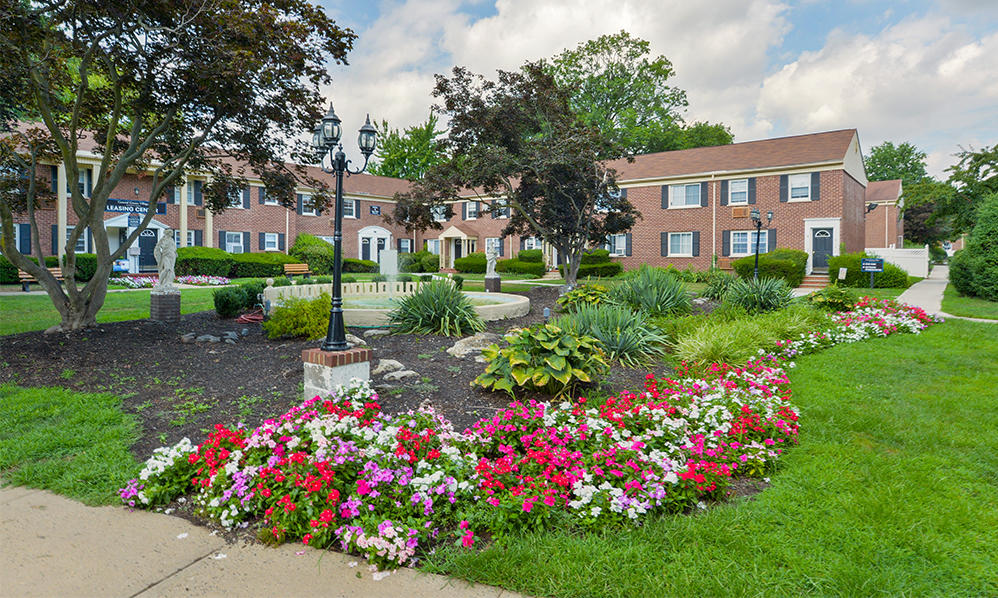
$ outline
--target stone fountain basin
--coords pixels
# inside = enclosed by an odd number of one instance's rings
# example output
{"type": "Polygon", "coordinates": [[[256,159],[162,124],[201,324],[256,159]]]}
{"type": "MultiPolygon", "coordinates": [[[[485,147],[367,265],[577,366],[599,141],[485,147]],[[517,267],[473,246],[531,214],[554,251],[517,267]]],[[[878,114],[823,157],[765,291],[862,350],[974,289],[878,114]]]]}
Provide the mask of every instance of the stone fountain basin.
{"type": "MultiPolygon", "coordinates": [[[[380,295],[355,295],[345,296],[343,308],[345,324],[349,326],[366,327],[376,327],[388,325],[388,314],[399,298],[380,295]]],[[[519,317],[529,314],[530,306],[529,298],[519,295],[503,293],[464,292],[471,302],[476,312],[485,322],[519,317]]]]}

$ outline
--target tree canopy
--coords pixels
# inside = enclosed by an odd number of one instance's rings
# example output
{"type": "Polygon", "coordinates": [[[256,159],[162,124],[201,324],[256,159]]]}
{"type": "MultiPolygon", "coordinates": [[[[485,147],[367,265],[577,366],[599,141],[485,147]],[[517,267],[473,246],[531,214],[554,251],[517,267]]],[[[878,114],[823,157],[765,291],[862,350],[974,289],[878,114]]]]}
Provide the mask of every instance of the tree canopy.
{"type": "Polygon", "coordinates": [[[604,136],[629,154],[639,154],[704,146],[729,144],[734,140],[730,131],[725,125],[698,122],[687,128],[682,115],[688,107],[686,91],[669,84],[675,73],[672,63],[664,56],[651,56],[649,42],[632,36],[624,30],[616,34],[605,35],[563,52],[543,64],[561,88],[571,91],[571,108],[588,124],[598,127],[604,136]]]}
{"type": "MultiPolygon", "coordinates": [[[[195,172],[210,178],[204,190],[205,205],[215,213],[228,207],[233,189],[244,186],[250,170],[264,181],[268,194],[289,207],[294,202],[294,188],[303,183],[319,188],[318,201],[327,201],[322,183],[308,178],[305,169],[285,166],[286,155],[304,164],[315,160],[308,145],[287,140],[299,139],[321,117],[320,85],[331,83],[325,61],[344,63],[355,36],[326,17],[322,8],[302,0],[255,0],[251,2],[216,2],[185,0],[163,3],[116,0],[46,3],[0,0],[0,80],[5,94],[0,106],[2,176],[29,181],[0,196],[3,255],[19,268],[32,274],[45,287],[62,317],[63,329],[92,325],[105,296],[110,268],[150,223],[156,211],[151,209],[118,249],[111,252],[102,219],[109,195],[128,172],[141,172],[150,179],[149,205],[154,205],[167,188],[195,172]],[[34,181],[39,164],[49,159],[64,163],[68,181],[75,181],[82,166],[77,157],[82,147],[98,156],[90,197],[71,184],[69,203],[79,222],[66,243],[65,290],[49,273],[18,252],[12,238],[14,211],[25,212],[34,230],[38,231],[34,210],[42,198],[34,181]],[[96,274],[81,290],[73,280],[76,241],[89,227],[98,261],[96,274]]],[[[35,233],[32,253],[41,261],[42,251],[35,233]]]]}
{"type": "Polygon", "coordinates": [[[440,137],[446,130],[436,129],[439,122],[437,115],[431,113],[424,123],[406,128],[404,132],[391,128],[385,120],[378,127],[379,139],[376,157],[368,167],[369,172],[378,175],[399,178],[414,181],[422,177],[431,166],[440,163],[446,159],[440,137]]]}
{"type": "Polygon", "coordinates": [[[527,234],[538,236],[557,249],[560,262],[566,267],[566,283],[573,286],[584,248],[603,242],[607,235],[627,231],[639,215],[617,188],[614,172],[603,165],[603,159],[622,155],[622,151],[595,127],[579,120],[572,108],[570,93],[539,63],[527,63],[519,71],[499,71],[497,81],[489,80],[462,67],[455,67],[450,78],[438,74],[433,94],[441,103],[433,108],[450,119],[450,131],[443,145],[451,160],[431,167],[424,178],[416,182],[410,192],[396,196],[397,204],[391,220],[404,224],[409,231],[442,227],[433,217],[434,210],[452,211],[447,201],[461,198],[484,200],[493,216],[510,215],[502,235],[527,234]]]}
{"type": "Polygon", "coordinates": [[[872,147],[865,161],[868,180],[879,181],[901,179],[903,187],[920,182],[927,177],[926,166],[926,154],[909,142],[903,142],[897,145],[890,141],[885,141],[879,145],[872,147]]]}
{"type": "Polygon", "coordinates": [[[950,174],[948,181],[955,191],[937,204],[937,211],[939,215],[951,218],[955,234],[969,233],[977,221],[977,212],[986,197],[998,192],[998,144],[990,147],[985,147],[978,151],[964,150],[957,154],[958,162],[947,170],[950,174]]]}

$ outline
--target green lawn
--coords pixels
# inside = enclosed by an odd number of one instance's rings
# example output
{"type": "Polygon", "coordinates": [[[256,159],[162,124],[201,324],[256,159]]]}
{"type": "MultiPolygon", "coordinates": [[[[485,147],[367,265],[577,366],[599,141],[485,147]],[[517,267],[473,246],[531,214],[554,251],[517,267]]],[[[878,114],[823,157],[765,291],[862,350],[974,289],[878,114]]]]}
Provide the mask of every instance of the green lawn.
{"type": "MultiPolygon", "coordinates": [[[[42,330],[59,323],[60,317],[48,295],[5,295],[0,297],[0,335],[12,334],[36,330],[42,330]]],[[[148,318],[150,314],[150,289],[107,293],[104,305],[97,315],[97,322],[112,322],[148,318]]],[[[213,309],[212,289],[208,288],[184,289],[181,295],[181,313],[190,313],[213,309]]]]}
{"type": "Polygon", "coordinates": [[[132,416],[122,413],[120,399],[110,394],[83,394],[60,388],[20,388],[10,384],[0,385],[0,475],[5,483],[46,489],[92,505],[117,503],[116,490],[139,473],[141,466],[128,451],[137,438],[136,424],[132,416]]]}
{"type": "Polygon", "coordinates": [[[755,496],[693,515],[659,518],[642,527],[589,535],[529,533],[481,552],[448,548],[431,557],[430,569],[535,595],[554,596],[973,596],[998,595],[998,428],[998,397],[982,390],[998,388],[998,336],[991,324],[951,321],[918,335],[901,335],[841,346],[801,359],[791,374],[796,402],[802,413],[801,443],[786,456],[769,489],[755,496]]]}
{"type": "Polygon", "coordinates": [[[998,320],[998,303],[985,300],[980,298],[963,296],[954,288],[952,284],[948,284],[944,292],[942,303],[942,311],[949,314],[959,316],[998,320]]]}

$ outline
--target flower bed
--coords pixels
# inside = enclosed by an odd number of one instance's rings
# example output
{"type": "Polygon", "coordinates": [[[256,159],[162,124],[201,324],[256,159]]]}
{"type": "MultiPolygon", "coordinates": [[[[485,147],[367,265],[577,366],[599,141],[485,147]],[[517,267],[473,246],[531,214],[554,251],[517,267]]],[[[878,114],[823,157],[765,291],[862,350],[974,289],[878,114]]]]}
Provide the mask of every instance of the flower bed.
{"type": "Polygon", "coordinates": [[[186,439],[174,447],[157,449],[138,478],[121,490],[122,500],[133,506],[158,507],[192,490],[197,514],[229,528],[259,522],[274,541],[297,540],[316,547],[330,546],[361,554],[381,568],[415,564],[420,553],[445,540],[471,547],[480,533],[499,536],[521,529],[572,525],[586,530],[639,523],[647,515],[687,511],[705,499],[720,497],[733,476],[762,476],[773,469],[784,447],[797,441],[798,421],[783,363],[797,355],[837,343],[902,332],[918,332],[935,321],[920,310],[864,298],[854,311],[831,316],[828,330],[780,346],[739,368],[717,363],[697,375],[685,370],[673,378],[657,379],[649,374],[644,391],[622,393],[602,401],[516,402],[461,434],[429,408],[394,416],[383,413],[370,386],[356,381],[333,396],[313,398],[255,429],[217,427],[197,448],[186,439]]]}
{"type": "MultiPolygon", "coordinates": [[[[199,286],[224,286],[230,284],[230,280],[226,277],[199,275],[186,275],[177,277],[175,281],[180,284],[194,285],[199,286]]],[[[111,283],[133,288],[150,288],[155,286],[158,282],[158,276],[135,276],[133,277],[117,277],[109,279],[111,283]]]]}

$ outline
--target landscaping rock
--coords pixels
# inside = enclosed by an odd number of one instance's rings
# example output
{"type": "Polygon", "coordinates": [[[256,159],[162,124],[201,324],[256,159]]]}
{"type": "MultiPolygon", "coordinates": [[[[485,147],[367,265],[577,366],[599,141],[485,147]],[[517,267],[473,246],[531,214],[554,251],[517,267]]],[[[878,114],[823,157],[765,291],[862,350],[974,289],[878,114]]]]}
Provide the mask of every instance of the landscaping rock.
{"type": "Polygon", "coordinates": [[[236,332],[232,331],[228,331],[223,334],[223,338],[234,340],[238,340],[239,336],[236,332]]]}
{"type": "Polygon", "coordinates": [[[351,334],[346,334],[345,338],[347,342],[355,346],[365,346],[367,345],[366,341],[361,338],[351,334]]]}
{"type": "Polygon", "coordinates": [[[387,374],[383,377],[387,381],[399,381],[404,380],[410,378],[418,378],[420,375],[416,372],[412,370],[402,370],[398,371],[394,371],[387,374]]]}
{"type": "Polygon", "coordinates": [[[390,330],[386,329],[372,329],[364,332],[363,335],[366,339],[367,338],[382,336],[390,334],[390,330]]]}
{"type": "Polygon", "coordinates": [[[220,342],[221,338],[210,334],[199,335],[195,340],[198,342],[203,342],[216,343],[220,342]]]}
{"type": "Polygon", "coordinates": [[[406,367],[399,361],[390,359],[380,359],[374,370],[370,371],[372,375],[379,375],[402,370],[406,367]]]}
{"type": "Polygon", "coordinates": [[[181,337],[181,342],[187,344],[195,342],[196,337],[196,333],[191,332],[186,334],[181,337]]]}
{"type": "Polygon", "coordinates": [[[236,345],[236,341],[230,338],[226,338],[224,342],[228,344],[236,345]]]}
{"type": "Polygon", "coordinates": [[[487,332],[481,332],[471,336],[458,340],[452,347],[448,348],[446,352],[451,355],[458,358],[464,358],[470,355],[480,356],[483,349],[491,345],[499,342],[502,338],[500,335],[487,332]]]}

